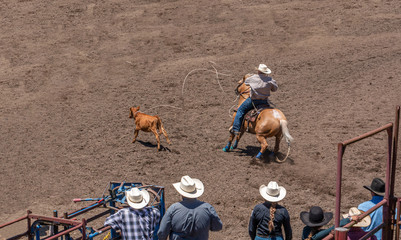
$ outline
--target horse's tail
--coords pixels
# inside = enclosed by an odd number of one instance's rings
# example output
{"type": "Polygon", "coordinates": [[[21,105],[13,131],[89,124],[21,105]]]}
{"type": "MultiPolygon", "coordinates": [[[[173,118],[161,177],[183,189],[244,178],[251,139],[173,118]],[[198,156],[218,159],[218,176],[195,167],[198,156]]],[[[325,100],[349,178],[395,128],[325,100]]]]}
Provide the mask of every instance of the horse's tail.
{"type": "Polygon", "coordinates": [[[287,143],[289,144],[293,141],[293,137],[290,134],[288,128],[288,122],[285,120],[280,120],[280,123],[281,129],[287,143]]]}
{"type": "Polygon", "coordinates": [[[157,127],[160,132],[165,136],[168,143],[171,144],[171,142],[168,137],[167,133],[163,126],[162,122],[159,116],[156,115],[155,117],[158,119],[157,122],[157,127]]]}
{"type": "Polygon", "coordinates": [[[293,137],[289,134],[288,125],[287,127],[288,123],[286,120],[280,120],[280,126],[283,134],[288,145],[286,156],[282,159],[279,159],[277,155],[276,156],[276,161],[280,163],[281,163],[285,162],[289,155],[290,151],[290,144],[292,140],[293,142],[293,137]]]}

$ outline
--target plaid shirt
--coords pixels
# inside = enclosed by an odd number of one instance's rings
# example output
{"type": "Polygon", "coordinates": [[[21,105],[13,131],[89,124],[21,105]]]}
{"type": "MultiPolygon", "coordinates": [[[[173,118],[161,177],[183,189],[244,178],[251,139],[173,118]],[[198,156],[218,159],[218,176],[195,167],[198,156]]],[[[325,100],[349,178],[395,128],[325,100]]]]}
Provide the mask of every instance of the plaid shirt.
{"type": "Polygon", "coordinates": [[[122,239],[127,240],[152,240],[154,231],[156,226],[159,222],[160,218],[160,212],[158,208],[146,207],[142,209],[137,210],[130,207],[119,210],[117,213],[116,213],[108,217],[107,218],[104,224],[110,226],[115,230],[121,230],[122,239]]]}

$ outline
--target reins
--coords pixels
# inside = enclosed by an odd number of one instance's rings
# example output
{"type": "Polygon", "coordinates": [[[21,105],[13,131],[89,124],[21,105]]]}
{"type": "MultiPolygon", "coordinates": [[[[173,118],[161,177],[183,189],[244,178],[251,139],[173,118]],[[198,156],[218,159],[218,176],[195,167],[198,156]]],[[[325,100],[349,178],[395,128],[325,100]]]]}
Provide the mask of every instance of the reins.
{"type": "MultiPolygon", "coordinates": [[[[237,95],[237,96],[241,96],[242,98],[246,99],[243,94],[250,93],[250,91],[251,87],[249,87],[245,90],[243,92],[239,92],[238,89],[242,84],[243,84],[245,83],[241,83],[236,87],[235,91],[237,95]]],[[[257,109],[253,102],[252,103],[252,104],[255,110],[257,111],[257,109]]]]}

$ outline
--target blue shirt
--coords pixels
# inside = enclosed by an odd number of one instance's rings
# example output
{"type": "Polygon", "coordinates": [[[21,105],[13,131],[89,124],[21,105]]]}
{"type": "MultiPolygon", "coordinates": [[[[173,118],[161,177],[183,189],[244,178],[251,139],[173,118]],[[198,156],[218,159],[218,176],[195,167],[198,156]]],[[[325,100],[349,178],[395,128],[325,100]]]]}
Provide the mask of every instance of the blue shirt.
{"type": "Polygon", "coordinates": [[[222,229],[222,223],[215,210],[211,204],[194,199],[183,198],[184,200],[170,206],[163,217],[159,227],[158,236],[159,240],[166,240],[169,235],[170,240],[207,240],[209,237],[209,231],[218,231],[222,229]]]}
{"type": "Polygon", "coordinates": [[[154,231],[156,226],[160,219],[160,212],[158,208],[146,207],[142,209],[134,209],[130,207],[119,210],[117,213],[116,213],[106,218],[104,225],[110,226],[115,230],[121,230],[121,235],[123,240],[152,240],[154,231]]]}
{"type": "MultiPolygon", "coordinates": [[[[383,206],[382,206],[370,214],[371,220],[371,224],[367,227],[361,228],[364,230],[363,231],[367,232],[372,230],[383,222],[383,206]]],[[[365,212],[369,210],[369,209],[373,207],[381,201],[383,200],[383,196],[373,196],[371,200],[361,203],[358,207],[358,209],[363,211],[365,212]]],[[[382,229],[374,233],[377,238],[377,240],[381,240],[382,238],[382,229]]]]}

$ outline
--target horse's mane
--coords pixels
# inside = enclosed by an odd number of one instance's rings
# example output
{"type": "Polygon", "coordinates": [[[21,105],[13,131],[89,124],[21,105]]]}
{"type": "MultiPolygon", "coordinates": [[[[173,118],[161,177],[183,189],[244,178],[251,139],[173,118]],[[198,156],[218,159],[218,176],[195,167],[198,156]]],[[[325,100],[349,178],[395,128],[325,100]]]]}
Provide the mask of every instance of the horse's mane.
{"type": "Polygon", "coordinates": [[[245,79],[253,75],[254,74],[248,73],[247,74],[246,73],[240,81],[238,81],[238,84],[240,84],[244,83],[245,79]]]}

